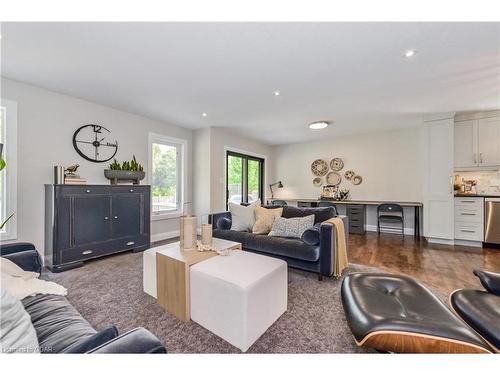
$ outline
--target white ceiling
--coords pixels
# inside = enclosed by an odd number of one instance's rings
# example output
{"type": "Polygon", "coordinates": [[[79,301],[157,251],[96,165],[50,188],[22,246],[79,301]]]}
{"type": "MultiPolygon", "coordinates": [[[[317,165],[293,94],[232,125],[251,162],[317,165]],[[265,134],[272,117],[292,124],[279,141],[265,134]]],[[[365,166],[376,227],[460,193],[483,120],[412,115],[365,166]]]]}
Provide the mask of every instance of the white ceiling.
{"type": "Polygon", "coordinates": [[[192,128],[214,126],[231,128],[235,132],[272,144],[280,144],[316,140],[329,136],[417,125],[424,113],[492,109],[500,107],[500,23],[2,23],[2,75],[7,77],[181,126],[192,128]],[[310,131],[307,122],[332,119],[336,124],[322,131],[310,131]],[[402,59],[402,53],[412,47],[419,51],[413,59],[402,59]],[[282,95],[273,96],[276,89],[282,95]]]}

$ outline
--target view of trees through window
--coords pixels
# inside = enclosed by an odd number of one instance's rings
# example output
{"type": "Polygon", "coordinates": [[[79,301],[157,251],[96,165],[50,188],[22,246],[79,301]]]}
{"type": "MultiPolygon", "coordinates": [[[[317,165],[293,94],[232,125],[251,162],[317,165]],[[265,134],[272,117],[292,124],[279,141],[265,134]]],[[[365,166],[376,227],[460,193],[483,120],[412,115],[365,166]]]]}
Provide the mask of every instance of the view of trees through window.
{"type": "Polygon", "coordinates": [[[257,160],[251,159],[243,155],[231,154],[228,153],[227,160],[227,182],[228,202],[237,203],[245,202],[252,203],[259,199],[262,175],[261,170],[263,161],[259,159],[257,160]],[[244,191],[247,191],[247,200],[244,199],[244,191]]]}
{"type": "Polygon", "coordinates": [[[152,180],[153,212],[158,212],[177,209],[178,198],[177,200],[178,158],[176,146],[154,143],[152,145],[152,180]]]}
{"type": "MultiPolygon", "coordinates": [[[[0,223],[4,222],[6,212],[5,207],[6,196],[5,195],[5,179],[4,177],[5,171],[0,172],[0,223]]],[[[0,143],[5,144],[5,109],[2,107],[0,107],[0,143]]],[[[5,161],[6,157],[5,152],[3,152],[2,155],[5,161]]],[[[5,231],[5,227],[3,230],[5,231]]]]}

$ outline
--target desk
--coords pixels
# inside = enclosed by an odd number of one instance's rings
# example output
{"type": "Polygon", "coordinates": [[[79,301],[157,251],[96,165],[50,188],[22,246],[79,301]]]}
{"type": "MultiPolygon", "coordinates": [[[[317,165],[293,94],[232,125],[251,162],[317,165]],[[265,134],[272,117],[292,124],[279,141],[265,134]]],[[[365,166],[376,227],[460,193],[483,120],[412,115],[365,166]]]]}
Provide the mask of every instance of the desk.
{"type": "MultiPolygon", "coordinates": [[[[336,205],[352,205],[377,206],[383,203],[394,203],[398,204],[403,207],[414,207],[414,237],[418,239],[421,237],[420,223],[421,219],[421,211],[423,208],[423,204],[420,202],[396,201],[382,201],[360,200],[351,200],[347,200],[339,201],[327,200],[322,200],[324,201],[330,202],[336,205]]],[[[318,203],[323,201],[319,199],[305,199],[289,198],[291,199],[283,198],[275,198],[289,202],[295,202],[299,206],[301,206],[301,203],[306,204],[311,207],[317,207],[318,203]]],[[[270,204],[272,200],[268,198],[268,204],[270,204]]]]}

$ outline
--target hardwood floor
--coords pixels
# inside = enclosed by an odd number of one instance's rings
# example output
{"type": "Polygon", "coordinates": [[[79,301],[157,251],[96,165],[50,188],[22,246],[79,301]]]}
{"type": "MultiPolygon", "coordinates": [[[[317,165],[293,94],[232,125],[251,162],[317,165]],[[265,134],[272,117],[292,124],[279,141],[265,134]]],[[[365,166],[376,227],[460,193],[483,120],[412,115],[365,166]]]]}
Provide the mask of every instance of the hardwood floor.
{"type": "MultiPolygon", "coordinates": [[[[426,285],[448,295],[453,291],[460,288],[482,288],[478,280],[472,273],[474,269],[478,268],[496,272],[500,272],[500,249],[485,249],[471,247],[431,244],[422,239],[421,241],[415,241],[413,236],[404,236],[384,233],[379,236],[372,232],[368,232],[364,235],[349,234],[349,249],[348,254],[349,262],[376,267],[384,271],[412,276],[426,285]]],[[[178,237],[153,243],[157,246],[178,241],[178,237]]]]}
{"type": "Polygon", "coordinates": [[[417,241],[411,236],[404,236],[383,233],[379,236],[375,233],[368,232],[364,235],[350,235],[349,244],[349,262],[376,267],[388,272],[409,275],[429,286],[447,295],[459,288],[482,288],[478,280],[471,272],[477,268],[500,273],[500,249],[475,248],[471,247],[442,245],[428,243],[424,240],[417,241]]]}

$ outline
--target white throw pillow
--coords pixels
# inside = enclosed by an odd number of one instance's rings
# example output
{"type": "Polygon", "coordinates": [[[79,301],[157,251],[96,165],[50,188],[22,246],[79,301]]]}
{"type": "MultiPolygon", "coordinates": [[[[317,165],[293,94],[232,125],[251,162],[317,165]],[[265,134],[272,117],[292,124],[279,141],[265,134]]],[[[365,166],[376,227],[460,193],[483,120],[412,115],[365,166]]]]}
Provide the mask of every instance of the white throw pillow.
{"type": "Polygon", "coordinates": [[[275,220],[269,236],[287,237],[294,238],[301,238],[303,233],[309,228],[313,226],[315,217],[313,214],[308,216],[302,217],[287,218],[279,217],[275,220]]]}
{"type": "Polygon", "coordinates": [[[20,300],[28,296],[38,294],[42,294],[67,295],[67,289],[57,283],[38,279],[39,274],[34,272],[25,271],[8,259],[4,258],[0,258],[0,262],[1,284],[2,288],[7,290],[10,295],[20,300]]]}
{"type": "Polygon", "coordinates": [[[0,353],[34,353],[39,352],[39,345],[35,330],[30,317],[24,308],[20,300],[11,295],[2,287],[0,290],[1,297],[0,302],[0,353]]]}
{"type": "Polygon", "coordinates": [[[239,204],[229,203],[229,210],[231,213],[231,220],[232,224],[231,226],[231,230],[240,231],[251,231],[255,223],[255,207],[261,205],[260,199],[248,206],[243,206],[239,204]]]}

